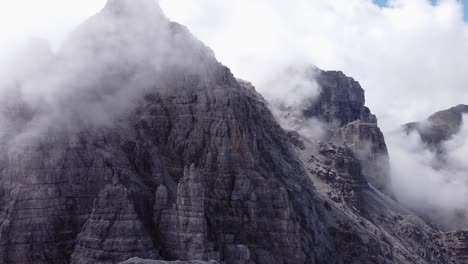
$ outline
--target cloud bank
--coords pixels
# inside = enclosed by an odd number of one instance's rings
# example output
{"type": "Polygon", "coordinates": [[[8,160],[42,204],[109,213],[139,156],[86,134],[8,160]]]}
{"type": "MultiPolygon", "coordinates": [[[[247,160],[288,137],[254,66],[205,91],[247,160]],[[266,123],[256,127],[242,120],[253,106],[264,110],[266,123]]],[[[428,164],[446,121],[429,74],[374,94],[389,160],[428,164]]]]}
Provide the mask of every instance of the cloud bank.
{"type": "Polygon", "coordinates": [[[461,131],[450,139],[442,144],[443,154],[438,153],[438,151],[425,145],[417,133],[413,132],[408,135],[402,131],[396,131],[387,137],[387,142],[392,148],[391,166],[393,170],[393,189],[397,198],[408,206],[426,216],[445,229],[465,229],[468,225],[468,164],[465,159],[468,155],[468,116],[465,115],[461,131]]]}

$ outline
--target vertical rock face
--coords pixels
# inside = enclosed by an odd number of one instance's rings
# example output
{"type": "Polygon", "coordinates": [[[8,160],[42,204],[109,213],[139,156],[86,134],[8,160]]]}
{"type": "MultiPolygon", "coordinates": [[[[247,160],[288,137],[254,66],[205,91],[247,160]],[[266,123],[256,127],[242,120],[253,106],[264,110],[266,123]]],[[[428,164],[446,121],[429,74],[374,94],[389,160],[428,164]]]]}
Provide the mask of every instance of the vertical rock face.
{"type": "Polygon", "coordinates": [[[137,255],[150,259],[159,259],[160,257],[154,245],[150,230],[147,227],[138,214],[135,206],[129,196],[130,194],[126,188],[120,185],[107,185],[99,194],[95,201],[92,212],[77,238],[75,244],[75,248],[71,258],[71,263],[79,264],[94,263],[113,263],[124,261],[137,255]]]}
{"type": "Polygon", "coordinates": [[[338,137],[342,139],[344,143],[352,149],[361,160],[363,169],[363,173],[371,184],[378,189],[387,193],[390,182],[390,177],[389,173],[390,169],[388,152],[383,133],[380,130],[376,123],[367,123],[361,120],[357,120],[346,125],[338,130],[337,133],[338,137]]]}
{"type": "Polygon", "coordinates": [[[376,118],[365,105],[365,100],[364,91],[361,87],[358,82],[340,72],[334,71],[323,71],[319,70],[316,80],[320,86],[322,91],[315,103],[303,112],[306,117],[318,117],[328,123],[336,123],[340,127],[344,126],[357,120],[363,121],[366,123],[378,123],[376,118]]]}
{"type": "MultiPolygon", "coordinates": [[[[304,109],[291,109],[291,107],[282,110],[285,112],[282,116],[287,119],[294,119],[293,122],[307,124],[307,120],[311,119],[319,121],[326,131],[325,136],[328,140],[349,146],[361,161],[361,165],[363,170],[363,174],[370,184],[382,191],[387,192],[390,180],[389,171],[389,160],[388,153],[384,137],[377,124],[377,119],[365,105],[365,100],[364,91],[358,82],[340,72],[334,71],[323,71],[314,67],[314,70],[304,71],[304,74],[309,74],[308,78],[320,87],[320,92],[317,98],[310,98],[309,103],[304,109]]],[[[318,134],[314,129],[306,128],[313,131],[305,133],[318,134]]],[[[319,126],[316,121],[314,126],[319,126]]]]}
{"type": "Polygon", "coordinates": [[[295,144],[297,153],[303,162],[315,184],[317,192],[321,195],[323,209],[326,214],[329,232],[333,238],[338,251],[343,258],[343,263],[450,263],[445,247],[443,234],[434,227],[428,224],[376,189],[369,185],[361,172],[360,160],[349,147],[337,145],[330,143],[326,144],[307,140],[306,138],[297,137],[292,139],[295,144]],[[303,141],[299,145],[297,141],[303,141]]]}
{"type": "Polygon", "coordinates": [[[324,123],[330,136],[324,139],[331,142],[325,143],[315,139],[311,139],[305,134],[289,132],[289,137],[304,165],[307,169],[323,201],[323,207],[329,224],[328,229],[345,263],[449,263],[443,233],[414,215],[380,191],[385,191],[389,180],[388,169],[388,156],[384,137],[377,125],[377,120],[364,105],[364,92],[357,82],[341,73],[319,71],[315,78],[320,86],[322,91],[318,98],[314,99],[310,107],[303,112],[303,118],[316,118],[324,123]]]}
{"type": "Polygon", "coordinates": [[[317,82],[322,87],[322,92],[316,102],[308,109],[303,112],[306,117],[315,116],[328,123],[336,124],[335,136],[344,143],[354,150],[357,155],[362,161],[363,173],[368,181],[379,190],[386,191],[390,180],[389,174],[389,168],[388,153],[383,134],[377,125],[377,119],[365,105],[365,100],[364,91],[358,82],[351,78],[346,76],[341,72],[327,71],[329,72],[321,71],[317,78],[317,82]]]}
{"type": "Polygon", "coordinates": [[[184,175],[180,180],[177,187],[177,197],[175,203],[171,204],[168,200],[168,193],[167,189],[164,185],[160,185],[156,192],[155,210],[154,214],[156,218],[155,221],[158,225],[161,236],[161,241],[167,249],[167,254],[173,258],[188,259],[207,259],[220,260],[219,251],[214,250],[214,243],[208,240],[208,231],[207,222],[205,216],[205,191],[203,179],[196,169],[194,163],[189,167],[184,167],[184,175]]]}
{"type": "Polygon", "coordinates": [[[457,264],[463,264],[468,263],[468,232],[466,231],[452,231],[454,232],[450,232],[446,233],[446,239],[448,250],[450,253],[452,261],[457,264]]]}

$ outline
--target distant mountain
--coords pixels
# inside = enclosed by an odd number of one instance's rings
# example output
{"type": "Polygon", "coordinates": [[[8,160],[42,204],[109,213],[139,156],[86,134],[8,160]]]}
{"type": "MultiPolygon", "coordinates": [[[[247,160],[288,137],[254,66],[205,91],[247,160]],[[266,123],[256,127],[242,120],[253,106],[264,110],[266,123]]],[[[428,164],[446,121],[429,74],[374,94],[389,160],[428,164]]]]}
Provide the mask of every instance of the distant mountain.
{"type": "Polygon", "coordinates": [[[424,121],[409,123],[403,126],[407,133],[413,132],[417,132],[421,137],[422,141],[430,146],[435,148],[440,149],[442,143],[450,139],[453,135],[457,134],[460,130],[463,122],[463,114],[468,114],[468,105],[459,105],[449,109],[437,112],[432,115],[424,121]]]}

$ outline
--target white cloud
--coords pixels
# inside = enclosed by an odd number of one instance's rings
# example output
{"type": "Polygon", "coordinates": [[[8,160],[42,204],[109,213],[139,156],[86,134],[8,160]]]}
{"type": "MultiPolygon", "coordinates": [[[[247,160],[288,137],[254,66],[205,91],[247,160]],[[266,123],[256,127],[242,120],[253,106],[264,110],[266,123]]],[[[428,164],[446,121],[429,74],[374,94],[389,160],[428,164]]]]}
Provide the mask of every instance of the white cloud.
{"type": "Polygon", "coordinates": [[[457,227],[466,228],[468,219],[468,166],[466,162],[468,155],[468,117],[465,115],[463,127],[460,132],[442,145],[446,153],[443,158],[444,162],[441,162],[441,157],[436,152],[425,147],[419,136],[415,132],[408,135],[401,131],[392,133],[387,139],[392,154],[391,163],[393,177],[392,182],[396,196],[401,202],[418,211],[431,217],[437,223],[448,229],[457,227]]]}
{"type": "Polygon", "coordinates": [[[5,47],[12,48],[29,38],[34,37],[39,37],[47,39],[56,47],[63,41],[68,33],[90,16],[91,16],[104,6],[106,0],[85,0],[81,1],[67,0],[43,0],[39,1],[29,0],[0,0],[0,47],[4,53],[5,47]]]}

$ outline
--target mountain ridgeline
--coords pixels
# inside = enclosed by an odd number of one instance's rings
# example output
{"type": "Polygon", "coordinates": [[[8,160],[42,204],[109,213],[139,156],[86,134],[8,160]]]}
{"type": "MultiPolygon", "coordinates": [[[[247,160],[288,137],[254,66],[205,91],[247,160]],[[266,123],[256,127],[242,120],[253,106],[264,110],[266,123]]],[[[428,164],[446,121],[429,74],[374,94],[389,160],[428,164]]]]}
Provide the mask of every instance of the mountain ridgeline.
{"type": "Polygon", "coordinates": [[[424,121],[409,123],[404,125],[404,129],[407,133],[416,132],[420,135],[422,141],[431,147],[443,152],[441,144],[450,139],[460,131],[463,123],[463,115],[468,113],[468,105],[459,105],[449,109],[443,110],[435,113],[425,120],[424,121]]]}
{"type": "Polygon", "coordinates": [[[294,131],[285,131],[278,123],[265,99],[247,82],[236,79],[229,69],[218,62],[211,50],[198,40],[184,26],[168,21],[155,0],[109,0],[104,9],[75,30],[57,53],[41,48],[36,66],[4,83],[1,111],[0,158],[0,263],[36,264],[153,263],[297,264],[392,263],[443,264],[453,263],[452,252],[464,252],[462,243],[453,243],[457,236],[449,237],[388,197],[388,154],[383,135],[377,125],[377,119],[365,105],[364,91],[357,82],[340,72],[319,71],[317,81],[323,90],[311,106],[302,112],[302,119],[316,118],[330,125],[327,140],[312,140],[294,131]]]}

